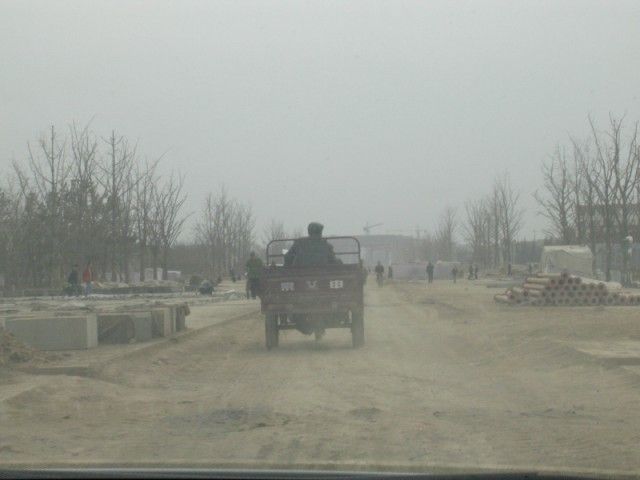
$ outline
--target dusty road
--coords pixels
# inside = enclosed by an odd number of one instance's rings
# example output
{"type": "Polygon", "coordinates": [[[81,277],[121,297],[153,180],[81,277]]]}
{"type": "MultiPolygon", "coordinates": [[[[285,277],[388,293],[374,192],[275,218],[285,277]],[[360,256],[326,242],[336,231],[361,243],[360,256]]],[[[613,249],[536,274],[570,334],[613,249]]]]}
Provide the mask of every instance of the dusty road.
{"type": "Polygon", "coordinates": [[[262,318],[257,315],[211,328],[135,360],[114,361],[96,378],[65,376],[29,376],[9,371],[0,373],[0,465],[25,464],[93,463],[246,466],[265,466],[344,469],[365,467],[404,470],[499,468],[554,471],[639,473],[640,461],[640,310],[627,307],[515,308],[493,304],[491,290],[463,282],[456,285],[437,283],[429,289],[417,284],[394,284],[381,289],[369,284],[366,294],[366,347],[354,351],[348,330],[333,330],[319,343],[296,332],[284,332],[279,350],[268,352],[264,349],[262,318]],[[34,386],[14,396],[6,392],[28,381],[34,386]]]}

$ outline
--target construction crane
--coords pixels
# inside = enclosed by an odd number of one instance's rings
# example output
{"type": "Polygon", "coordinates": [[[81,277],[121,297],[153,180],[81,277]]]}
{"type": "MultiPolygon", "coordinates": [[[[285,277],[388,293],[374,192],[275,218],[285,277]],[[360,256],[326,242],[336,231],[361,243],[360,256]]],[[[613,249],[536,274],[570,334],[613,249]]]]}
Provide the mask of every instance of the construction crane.
{"type": "Polygon", "coordinates": [[[370,230],[375,227],[377,227],[383,225],[383,223],[371,224],[370,225],[368,221],[367,223],[363,228],[364,232],[368,235],[370,234],[370,230]]]}

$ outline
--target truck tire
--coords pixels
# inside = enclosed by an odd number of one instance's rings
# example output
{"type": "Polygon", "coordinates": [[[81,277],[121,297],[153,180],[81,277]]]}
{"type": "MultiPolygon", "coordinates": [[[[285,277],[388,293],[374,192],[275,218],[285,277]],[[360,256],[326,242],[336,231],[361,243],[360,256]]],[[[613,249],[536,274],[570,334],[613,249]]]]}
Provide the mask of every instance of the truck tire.
{"type": "Polygon", "coordinates": [[[278,347],[279,340],[278,319],[277,314],[266,314],[265,317],[265,330],[266,348],[270,350],[278,347]]]}
{"type": "Polygon", "coordinates": [[[358,348],[363,346],[365,342],[364,335],[364,323],[363,312],[352,312],[352,323],[351,327],[352,339],[352,343],[354,348],[358,348]]]}

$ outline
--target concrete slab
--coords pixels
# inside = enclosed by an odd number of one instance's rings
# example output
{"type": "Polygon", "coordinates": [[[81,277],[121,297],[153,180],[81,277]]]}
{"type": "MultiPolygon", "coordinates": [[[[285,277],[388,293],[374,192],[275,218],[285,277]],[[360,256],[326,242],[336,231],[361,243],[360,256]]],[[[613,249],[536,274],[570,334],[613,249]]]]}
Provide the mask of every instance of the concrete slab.
{"type": "Polygon", "coordinates": [[[173,322],[173,318],[169,307],[163,307],[159,308],[153,308],[151,311],[153,319],[153,331],[154,337],[166,337],[171,335],[175,330],[173,322]]]}
{"type": "Polygon", "coordinates": [[[190,312],[188,305],[186,304],[175,305],[176,312],[175,321],[175,331],[181,331],[186,329],[186,317],[190,312]]]}
{"type": "Polygon", "coordinates": [[[151,311],[147,311],[145,312],[131,312],[130,316],[134,326],[135,338],[137,342],[143,342],[151,340],[153,337],[153,319],[151,311]]]}
{"type": "Polygon", "coordinates": [[[25,317],[6,318],[4,322],[6,330],[10,332],[22,342],[42,350],[73,350],[93,348],[98,345],[98,337],[97,316],[93,314],[87,314],[70,316],[58,316],[42,314],[25,317]]]}
{"type": "Polygon", "coordinates": [[[172,331],[172,333],[178,332],[179,331],[178,324],[178,306],[176,305],[166,305],[165,308],[167,308],[170,314],[170,319],[172,331]]]}
{"type": "Polygon", "coordinates": [[[100,344],[110,344],[129,343],[135,336],[135,329],[130,314],[109,312],[107,313],[100,313],[97,315],[98,333],[98,339],[100,344]]]}

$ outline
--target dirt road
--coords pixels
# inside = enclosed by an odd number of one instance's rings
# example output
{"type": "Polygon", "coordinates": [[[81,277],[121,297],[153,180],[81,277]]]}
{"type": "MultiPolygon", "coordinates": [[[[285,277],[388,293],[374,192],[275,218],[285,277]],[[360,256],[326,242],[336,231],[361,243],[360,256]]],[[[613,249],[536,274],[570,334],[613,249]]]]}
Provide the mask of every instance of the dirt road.
{"type": "Polygon", "coordinates": [[[140,358],[116,361],[106,366],[97,378],[66,376],[27,376],[4,370],[0,383],[0,458],[0,465],[32,463],[91,463],[298,467],[309,468],[381,468],[394,470],[505,469],[588,472],[640,473],[640,309],[620,307],[546,308],[515,308],[493,304],[490,290],[464,281],[455,285],[438,282],[428,289],[419,284],[395,284],[379,289],[369,284],[366,293],[366,347],[354,351],[348,330],[333,330],[319,343],[296,332],[283,332],[279,350],[268,352],[264,349],[263,326],[260,315],[216,326],[140,358]],[[9,393],[27,380],[34,385],[20,393],[9,393]]]}

